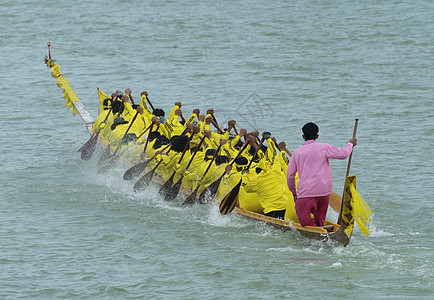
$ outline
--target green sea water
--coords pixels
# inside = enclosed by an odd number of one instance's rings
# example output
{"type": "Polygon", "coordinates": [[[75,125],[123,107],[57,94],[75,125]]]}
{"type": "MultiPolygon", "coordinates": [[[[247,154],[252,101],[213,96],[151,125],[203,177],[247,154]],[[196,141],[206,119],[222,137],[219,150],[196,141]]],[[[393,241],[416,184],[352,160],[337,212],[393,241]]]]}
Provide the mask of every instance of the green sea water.
{"type": "MultiPolygon", "coordinates": [[[[0,195],[0,298],[5,299],[418,299],[432,299],[434,295],[433,258],[433,178],[434,114],[432,109],[434,90],[434,1],[127,1],[18,1],[2,0],[0,7],[0,68],[1,102],[0,161],[2,188],[0,195]],[[314,121],[320,126],[320,141],[343,147],[351,136],[355,118],[360,118],[350,173],[357,175],[358,190],[374,211],[371,236],[365,238],[356,227],[349,246],[307,239],[294,231],[283,233],[275,229],[233,214],[222,217],[215,206],[180,207],[180,199],[169,203],[159,197],[155,186],[140,195],[133,192],[131,182],[122,181],[123,166],[101,176],[95,168],[97,157],[88,162],[81,161],[77,151],[89,136],[80,118],[66,110],[62,94],[43,62],[49,40],[52,44],[52,54],[77,95],[93,116],[98,116],[97,86],[107,93],[130,87],[136,100],[144,89],[148,91],[153,104],[169,111],[177,100],[182,102],[184,114],[189,115],[194,108],[214,108],[219,124],[231,119],[237,120],[237,127],[269,131],[292,151],[302,144],[301,127],[305,122],[314,121]]],[[[347,161],[332,161],[334,190],[341,194],[347,161]]],[[[337,215],[330,210],[328,217],[336,221],[337,215]]]]}

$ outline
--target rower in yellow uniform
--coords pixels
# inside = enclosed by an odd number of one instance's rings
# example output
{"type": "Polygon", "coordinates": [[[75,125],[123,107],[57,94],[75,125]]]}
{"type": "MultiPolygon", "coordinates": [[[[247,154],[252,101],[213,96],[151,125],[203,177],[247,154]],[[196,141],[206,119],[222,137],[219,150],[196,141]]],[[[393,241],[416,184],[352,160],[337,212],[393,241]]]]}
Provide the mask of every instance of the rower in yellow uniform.
{"type": "MultiPolygon", "coordinates": [[[[277,150],[269,132],[264,132],[263,137],[268,142],[268,149],[267,149],[265,158],[260,159],[256,167],[246,171],[242,177],[242,184],[247,192],[255,192],[258,194],[260,203],[263,208],[263,213],[268,216],[281,219],[285,219],[285,214],[289,199],[289,195],[286,188],[282,174],[282,169],[279,160],[276,158],[277,154],[277,150]]],[[[252,144],[253,147],[257,148],[257,144],[252,144]]]]}

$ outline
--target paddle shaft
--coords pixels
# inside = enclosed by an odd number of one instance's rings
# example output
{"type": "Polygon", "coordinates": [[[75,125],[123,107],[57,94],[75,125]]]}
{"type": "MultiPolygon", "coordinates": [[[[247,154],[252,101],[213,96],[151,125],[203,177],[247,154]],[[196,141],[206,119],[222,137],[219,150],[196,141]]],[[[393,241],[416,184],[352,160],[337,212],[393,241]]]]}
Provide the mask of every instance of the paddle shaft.
{"type": "MultiPolygon", "coordinates": [[[[352,158],[353,150],[354,152],[354,146],[353,149],[349,156],[348,162],[345,179],[343,192],[342,199],[341,207],[339,216],[338,221],[337,223],[340,224],[342,219],[343,207],[344,198],[345,194],[345,185],[346,179],[349,175],[352,158]]],[[[358,124],[359,119],[357,118],[356,117],[353,133],[352,139],[356,137],[356,135],[358,124]]]]}
{"type": "Polygon", "coordinates": [[[207,136],[203,136],[203,137],[200,141],[191,158],[186,167],[187,170],[190,166],[195,156],[199,150],[203,143],[206,137],[207,136]]]}
{"type": "MultiPolygon", "coordinates": [[[[143,172],[143,171],[147,166],[158,154],[158,152],[155,154],[149,159],[145,161],[142,161],[130,168],[124,173],[123,177],[126,181],[132,179],[138,175],[143,172]]],[[[170,145],[171,147],[171,143],[170,143],[164,147],[161,151],[162,151],[166,150],[170,145]]],[[[187,129],[186,129],[180,134],[183,135],[187,132],[187,129]]],[[[146,149],[145,147],[144,152],[144,154],[146,149]]],[[[169,150],[167,153],[171,152],[169,150]]]]}
{"type": "Polygon", "coordinates": [[[255,152],[250,161],[249,164],[246,169],[249,169],[251,165],[253,162],[253,161],[257,155],[257,154],[259,151],[260,150],[261,150],[263,143],[265,139],[263,137],[260,141],[260,142],[257,149],[256,148],[255,152]]]}
{"type": "MultiPolygon", "coordinates": [[[[218,187],[222,179],[226,172],[224,172],[219,178],[212,183],[205,189],[202,192],[199,197],[199,201],[202,203],[205,203],[204,198],[206,198],[208,193],[209,198],[210,197],[214,197],[218,189],[218,187]]],[[[247,147],[249,143],[245,143],[244,145],[239,151],[236,157],[231,161],[230,165],[232,166],[235,161],[242,153],[247,147]]]]}
{"type": "MultiPolygon", "coordinates": [[[[145,153],[147,146],[149,142],[150,136],[150,134],[149,134],[148,134],[145,144],[143,152],[145,153]]],[[[150,123],[152,124],[148,126],[148,127],[136,140],[149,129],[150,129],[150,133],[152,132],[152,130],[154,123],[150,123]]]]}
{"type": "Polygon", "coordinates": [[[200,186],[200,182],[203,180],[210,169],[212,164],[217,156],[221,147],[221,144],[220,144],[217,149],[209,163],[200,180],[195,189],[187,198],[184,202],[183,204],[193,203],[196,197],[197,192],[200,186]]]}
{"type": "MultiPolygon", "coordinates": [[[[153,156],[153,157],[145,161],[142,161],[138,163],[130,168],[124,173],[123,178],[125,180],[130,180],[134,178],[143,172],[143,171],[152,160],[156,157],[157,153],[153,156]]],[[[161,151],[164,151],[168,147],[172,145],[170,144],[166,145],[161,151]]]]}
{"type": "Polygon", "coordinates": [[[121,142],[125,137],[128,133],[133,124],[137,117],[139,113],[138,111],[137,111],[130,123],[122,138],[120,139],[119,144],[116,149],[114,153],[113,152],[113,157],[116,154],[119,149],[121,145],[121,142]]]}
{"type": "Polygon", "coordinates": [[[150,100],[148,96],[146,95],[145,94],[146,99],[148,102],[152,110],[154,111],[155,109],[150,100]]]}
{"type": "MultiPolygon", "coordinates": [[[[176,197],[179,192],[183,178],[183,177],[182,173],[181,175],[177,182],[172,186],[171,190],[166,193],[166,200],[172,200],[176,197]]],[[[187,170],[193,161],[195,156],[199,150],[206,136],[204,136],[201,140],[194,152],[186,167],[187,170]]]]}
{"type": "Polygon", "coordinates": [[[221,130],[216,120],[214,115],[212,114],[211,113],[212,118],[212,122],[211,122],[216,129],[217,129],[219,133],[223,134],[224,133],[223,130],[221,130]]]}
{"type": "MultiPolygon", "coordinates": [[[[164,184],[160,189],[159,192],[161,194],[166,198],[170,189],[171,188],[173,183],[173,179],[176,173],[176,169],[172,174],[171,176],[164,184]]],[[[184,156],[189,147],[189,144],[195,134],[192,133],[187,142],[181,155],[179,161],[178,159],[178,164],[180,164],[181,163],[184,156]]]]}
{"type": "Polygon", "coordinates": [[[234,124],[233,127],[233,128],[237,136],[238,134],[239,136],[239,134],[234,124]]]}
{"type": "Polygon", "coordinates": [[[136,106],[135,105],[135,104],[131,94],[131,91],[128,95],[130,100],[131,100],[132,105],[136,106]]]}

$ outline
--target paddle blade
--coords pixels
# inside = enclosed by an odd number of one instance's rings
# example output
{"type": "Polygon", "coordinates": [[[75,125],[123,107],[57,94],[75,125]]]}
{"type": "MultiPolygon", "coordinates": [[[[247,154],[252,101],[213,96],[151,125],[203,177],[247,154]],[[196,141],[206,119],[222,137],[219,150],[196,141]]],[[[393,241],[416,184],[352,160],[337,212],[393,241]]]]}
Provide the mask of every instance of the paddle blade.
{"type": "Polygon", "coordinates": [[[190,194],[182,204],[182,205],[186,205],[193,204],[195,202],[199,186],[197,186],[195,190],[190,194]]]}
{"type": "Polygon", "coordinates": [[[126,180],[131,180],[135,178],[141,174],[149,164],[150,160],[148,160],[139,163],[128,169],[123,175],[123,179],[126,180]]]}
{"type": "Polygon", "coordinates": [[[220,177],[220,178],[215,181],[205,189],[202,192],[199,197],[199,201],[201,204],[205,204],[206,203],[215,196],[218,190],[221,180],[223,176],[220,177]]]}
{"type": "Polygon", "coordinates": [[[153,169],[144,175],[134,184],[133,188],[134,192],[140,192],[144,190],[148,186],[151,181],[154,174],[156,168],[153,169]]]}
{"type": "Polygon", "coordinates": [[[165,183],[160,189],[158,193],[164,197],[164,198],[168,197],[166,195],[168,194],[171,189],[171,188],[173,184],[173,180],[175,173],[174,171],[172,174],[172,175],[165,183]]]}
{"type": "Polygon", "coordinates": [[[105,150],[100,157],[97,163],[98,166],[102,164],[104,162],[110,157],[111,157],[111,155],[110,146],[107,146],[105,150]]]}
{"type": "Polygon", "coordinates": [[[117,156],[112,156],[108,158],[98,166],[98,173],[101,174],[105,173],[106,172],[113,167],[113,166],[117,161],[119,157],[117,156]]]}
{"type": "Polygon", "coordinates": [[[179,192],[181,185],[183,176],[171,187],[171,189],[167,191],[165,198],[166,201],[171,201],[174,199],[175,199],[179,192]]]}
{"type": "Polygon", "coordinates": [[[334,192],[333,191],[330,195],[329,200],[329,205],[335,212],[340,213],[340,211],[342,203],[342,197],[336,193],[334,192]]]}
{"type": "Polygon", "coordinates": [[[242,180],[240,180],[238,184],[233,188],[229,194],[227,194],[221,202],[219,206],[219,210],[222,215],[224,215],[228,214],[233,211],[238,200],[238,196],[242,180]]]}
{"type": "Polygon", "coordinates": [[[79,151],[81,151],[81,159],[84,160],[90,160],[91,156],[92,157],[95,150],[98,138],[98,135],[94,134],[93,134],[89,140],[81,147],[79,151]]]}

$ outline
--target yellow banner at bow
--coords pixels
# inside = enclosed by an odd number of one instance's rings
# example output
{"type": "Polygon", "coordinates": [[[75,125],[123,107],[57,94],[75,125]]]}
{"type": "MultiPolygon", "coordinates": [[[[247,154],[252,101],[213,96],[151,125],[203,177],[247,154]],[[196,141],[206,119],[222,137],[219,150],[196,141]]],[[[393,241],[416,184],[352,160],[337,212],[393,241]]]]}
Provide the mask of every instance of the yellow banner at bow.
{"type": "Polygon", "coordinates": [[[73,102],[77,102],[80,101],[70,86],[68,80],[63,76],[59,70],[60,66],[58,64],[54,64],[54,65],[51,70],[51,76],[56,79],[57,79],[56,83],[58,87],[62,88],[64,97],[66,102],[66,105],[67,109],[73,108],[72,109],[72,114],[77,114],[78,112],[74,105],[73,106],[73,102]]]}

